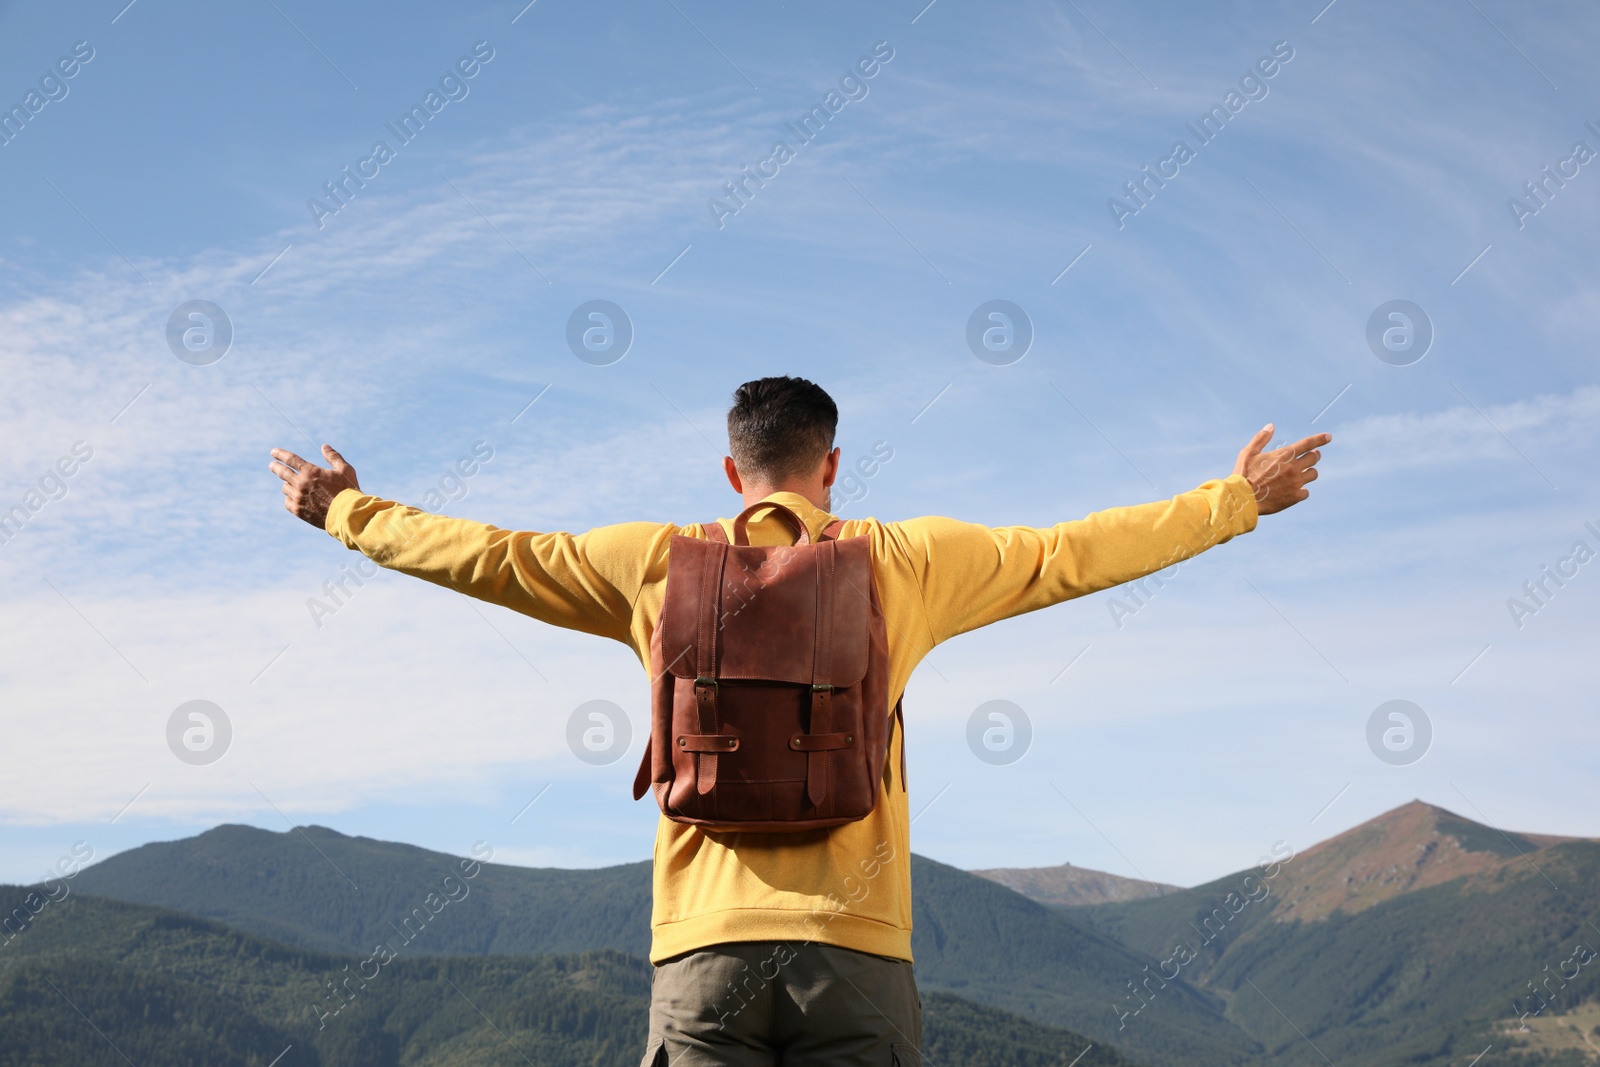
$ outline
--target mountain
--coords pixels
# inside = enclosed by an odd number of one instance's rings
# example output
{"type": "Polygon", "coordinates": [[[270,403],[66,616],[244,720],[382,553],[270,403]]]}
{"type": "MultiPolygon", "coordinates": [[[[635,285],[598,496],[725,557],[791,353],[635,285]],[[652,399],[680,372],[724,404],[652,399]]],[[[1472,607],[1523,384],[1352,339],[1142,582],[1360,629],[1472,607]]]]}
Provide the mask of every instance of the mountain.
{"type": "MultiPolygon", "coordinates": [[[[267,941],[208,920],[161,909],[76,894],[42,908],[0,951],[0,1066],[11,1067],[99,1067],[131,1063],[181,1067],[485,1067],[496,1065],[628,1067],[639,1062],[645,1040],[650,981],[647,961],[610,950],[540,958],[400,956],[383,961],[298,948],[267,941]]],[[[925,1061],[974,1067],[1131,1067],[1120,1053],[1079,1036],[936,992],[924,997],[925,1061]]],[[[10,913],[28,894],[23,887],[0,887],[0,904],[10,913]]]]}
{"type": "Polygon", "coordinates": [[[1543,1062],[1536,1043],[1515,1030],[1517,1015],[1546,1003],[1549,1016],[1592,1005],[1600,995],[1600,958],[1586,971],[1576,960],[1600,947],[1600,845],[1598,841],[1501,831],[1418,800],[1286,859],[1159,898],[1071,908],[1073,914],[1130,947],[1164,960],[1164,974],[1176,974],[1226,1002],[1225,1016],[1264,1043],[1274,1064],[1292,1065],[1334,1062],[1440,1064],[1469,1060],[1491,1044],[1500,1050],[1527,1044],[1528,1063],[1543,1062]],[[1546,982],[1558,975],[1540,1000],[1530,995],[1530,984],[1546,982]]]}
{"type": "Polygon", "coordinates": [[[1162,896],[1177,891],[1180,887],[1144,881],[1074,866],[1069,863],[1051,867],[978,869],[969,872],[1005,886],[1042,904],[1067,906],[1116,902],[1162,896]]]}
{"type": "Polygon", "coordinates": [[[1410,892],[1467,877],[1480,880],[1552,846],[1581,842],[1586,839],[1510,832],[1482,825],[1440,807],[1415,800],[1306,850],[1290,867],[1278,921],[1322,919],[1336,912],[1355,913],[1410,892]]]}
{"type": "MultiPolygon", "coordinates": [[[[1265,866],[1147,899],[1048,907],[990,879],[913,856],[916,971],[926,997],[941,994],[1079,1034],[1151,1064],[1192,1067],[1465,1066],[1492,1044],[1497,1061],[1533,1067],[1587,1063],[1600,1016],[1600,841],[1497,830],[1438,807],[1414,801],[1311,848],[1280,846],[1265,866]]],[[[81,871],[74,892],[123,897],[205,915],[309,951],[356,953],[388,939],[460,859],[311,826],[282,834],[241,827],[221,827],[195,838],[134,849],[81,871]]],[[[492,953],[544,956],[608,949],[639,956],[648,944],[649,864],[585,871],[530,870],[483,863],[467,896],[431,921],[406,958],[476,956],[492,953]]]]}
{"type": "Polygon", "coordinates": [[[362,953],[396,936],[396,927],[451,875],[459,880],[463,897],[426,928],[426,951],[436,955],[547,954],[613,948],[640,957],[648,954],[651,894],[649,861],[592,870],[529,868],[475,862],[473,878],[460,879],[462,859],[409,845],[341,834],[325,827],[307,826],[279,833],[241,825],[221,825],[192,838],[143,845],[82,869],[73,883],[78,892],[161,906],[208,918],[289,944],[335,952],[362,953]]]}
{"type": "MultiPolygon", "coordinates": [[[[1249,1056],[1258,1046],[1223,1017],[1223,1000],[1185,987],[1162,1015],[1126,1032],[1111,1003],[1156,962],[1086,924],[983,878],[919,857],[912,857],[916,893],[913,946],[918,981],[927,992],[943,991],[1050,1026],[1068,1029],[1146,1060],[1222,1066],[1249,1056]]],[[[380,942],[393,941],[410,916],[462,861],[455,857],[310,826],[279,833],[242,826],[223,826],[189,839],[145,845],[84,868],[74,881],[74,891],[179,910],[304,948],[364,955],[380,942]]],[[[596,870],[529,869],[481,862],[470,880],[459,879],[461,898],[423,926],[408,953],[547,955],[607,948],[644,956],[649,944],[650,865],[644,862],[596,870]]]]}

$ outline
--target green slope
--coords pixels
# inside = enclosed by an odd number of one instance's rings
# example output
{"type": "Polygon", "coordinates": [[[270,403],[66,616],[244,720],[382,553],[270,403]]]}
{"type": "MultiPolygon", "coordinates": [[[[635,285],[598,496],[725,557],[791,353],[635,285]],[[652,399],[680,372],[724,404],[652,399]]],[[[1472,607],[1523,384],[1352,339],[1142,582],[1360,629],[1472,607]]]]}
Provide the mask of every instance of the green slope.
{"type": "Polygon", "coordinates": [[[919,984],[926,989],[945,990],[1055,1025],[1064,1025],[1156,1061],[1189,1064],[1237,1064],[1249,1061],[1260,1048],[1250,1037],[1223,1020],[1224,1001],[1180,982],[1170,982],[1136,1018],[1124,1019],[1113,1006],[1129,997],[1127,983],[1142,980],[1157,960],[1130,950],[1103,933],[988,880],[921,857],[913,857],[914,951],[919,984]]]}
{"type": "MultiPolygon", "coordinates": [[[[334,1014],[326,983],[361,972],[363,958],[279,945],[201,918],[79,894],[48,906],[0,951],[0,1067],[35,1067],[158,1064],[168,1067],[323,1067],[481,1067],[516,1064],[628,1067],[639,1062],[645,1033],[650,967],[644,960],[613,951],[536,958],[462,957],[396,958],[349,981],[350,999],[334,1014]]],[[[1055,1067],[1085,1052],[1079,1067],[1129,1067],[1117,1052],[1072,1032],[1047,1027],[951,996],[934,994],[924,999],[927,1062],[985,1067],[1055,1067]]],[[[14,904],[26,894],[19,887],[0,887],[0,904],[14,904]]]]}
{"type": "MultiPolygon", "coordinates": [[[[1541,850],[1536,865],[1518,861],[1485,880],[1467,879],[1419,890],[1352,915],[1339,914],[1320,922],[1265,923],[1224,956],[1209,978],[1209,987],[1231,997],[1230,1015],[1280,1051],[1283,1064],[1322,1063],[1306,1039],[1337,1061],[1444,1064],[1505,1042],[1492,1033],[1493,1022],[1514,1016],[1513,1001],[1528,996],[1527,983],[1558,971],[1578,942],[1600,951],[1600,844],[1578,841],[1541,850]],[[1302,1038],[1285,1022],[1285,1015],[1306,1035],[1302,1038]],[[1250,983],[1271,996],[1271,1005],[1250,983]]],[[[1600,998],[1600,959],[1576,971],[1577,975],[1553,1002],[1552,1012],[1600,998]]]]}
{"type": "Polygon", "coordinates": [[[1265,922],[1282,898],[1275,891],[1262,900],[1241,905],[1247,894],[1260,895],[1259,869],[1252,869],[1158,898],[1080,906],[1055,906],[1052,910],[1085,924],[1117,942],[1159,960],[1169,960],[1180,943],[1197,953],[1195,959],[1181,967],[1180,976],[1203,988],[1208,985],[1210,974],[1229,947],[1248,936],[1248,932],[1265,922]],[[1247,890],[1243,878],[1257,876],[1247,890]]]}

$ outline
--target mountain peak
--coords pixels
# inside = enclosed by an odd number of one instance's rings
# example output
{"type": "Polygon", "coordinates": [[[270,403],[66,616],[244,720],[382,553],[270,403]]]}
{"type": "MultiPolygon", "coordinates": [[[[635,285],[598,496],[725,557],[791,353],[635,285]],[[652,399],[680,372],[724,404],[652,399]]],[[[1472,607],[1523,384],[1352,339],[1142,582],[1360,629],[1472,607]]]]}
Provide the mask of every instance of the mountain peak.
{"type": "Polygon", "coordinates": [[[1321,919],[1335,911],[1356,912],[1404,893],[1465,877],[1486,875],[1554,844],[1580,839],[1546,835],[1526,834],[1498,829],[1419,799],[1412,800],[1303,851],[1283,867],[1288,876],[1282,887],[1285,902],[1274,912],[1278,921],[1321,919]]]}
{"type": "Polygon", "coordinates": [[[1179,887],[1143,881],[1064,863],[1058,866],[1031,868],[1007,868],[974,870],[970,873],[998,883],[1041,903],[1053,905],[1084,905],[1158,897],[1178,891],[1179,887]]]}

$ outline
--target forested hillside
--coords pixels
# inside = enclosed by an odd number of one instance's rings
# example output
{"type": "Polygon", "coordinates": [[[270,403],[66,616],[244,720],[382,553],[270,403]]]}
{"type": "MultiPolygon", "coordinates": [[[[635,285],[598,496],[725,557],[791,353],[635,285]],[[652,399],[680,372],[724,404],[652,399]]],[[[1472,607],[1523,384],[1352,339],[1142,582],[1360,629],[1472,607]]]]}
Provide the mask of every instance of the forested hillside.
{"type": "MultiPolygon", "coordinates": [[[[651,970],[645,960],[612,950],[547,957],[399,957],[375,963],[369,957],[327,953],[270,942],[210,921],[146,906],[75,895],[48,906],[0,952],[0,1067],[123,1067],[128,1063],[166,1067],[494,1067],[504,1065],[634,1067],[643,1053],[651,970]]],[[[1078,1067],[1133,1067],[1114,1050],[1070,1031],[1054,1029],[952,996],[933,994],[925,998],[925,1052],[928,1063],[997,1067],[1056,1067],[1082,1055],[1078,1067]]],[[[19,887],[0,887],[0,900],[13,904],[26,892],[19,887]]]]}

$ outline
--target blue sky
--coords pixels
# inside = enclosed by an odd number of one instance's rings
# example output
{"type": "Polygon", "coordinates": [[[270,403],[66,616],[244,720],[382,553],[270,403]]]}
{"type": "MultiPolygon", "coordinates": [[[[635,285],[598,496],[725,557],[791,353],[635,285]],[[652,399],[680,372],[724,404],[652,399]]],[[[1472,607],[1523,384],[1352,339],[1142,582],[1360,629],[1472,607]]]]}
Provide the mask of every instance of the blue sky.
{"type": "Polygon", "coordinates": [[[9,759],[0,783],[0,880],[32,880],[79,839],[103,854],[234,820],[276,829],[307,823],[458,852],[483,839],[513,863],[589,866],[648,857],[655,812],[627,798],[638,747],[605,768],[577,761],[564,742],[568,714],[587,699],[613,700],[643,726],[645,682],[632,654],[386,573],[317,626],[306,605],[352,556],[283,513],[267,449],[337,443],[373,493],[418,502],[481,440],[495,452],[445,510],[509,527],[574,530],[634,519],[692,522],[734,510],[718,465],[727,395],[746,378],[792,372],[822,382],[841,403],[844,459],[894,452],[841,514],[1044,524],[1179,492],[1229,471],[1241,443],[1269,420],[1287,437],[1334,432],[1312,500],[1185,567],[1135,614],[1117,619],[1110,591],[958,639],[936,650],[907,691],[915,849],[963,867],[1075,864],[1188,885],[1249,865],[1277,839],[1305,846],[1416,797],[1513,829],[1596,836],[1593,700],[1600,564],[1585,564],[1519,620],[1506,603],[1583,541],[1599,551],[1594,258],[1600,163],[1571,162],[1575,141],[1600,151],[1600,88],[1589,51],[1600,15],[1580,4],[1150,3],[712,5],[690,0],[318,7],[294,0],[0,6],[0,100],[36,109],[0,152],[7,225],[0,235],[0,507],[40,505],[1,550],[0,699],[9,759]],[[597,367],[567,349],[567,317],[595,298],[622,306],[636,333],[625,359],[597,367]],[[1035,735],[1022,760],[992,767],[966,748],[967,717],[995,698],[1024,707],[1035,735]],[[172,709],[193,698],[215,701],[234,728],[222,760],[191,767],[165,744],[172,709]],[[996,367],[967,348],[968,315],[994,298],[1020,305],[1035,331],[1025,357],[996,367]],[[1367,748],[1368,717],[1392,698],[1422,706],[1434,730],[1422,760],[1394,767],[1367,748]],[[234,328],[226,356],[196,367],[168,349],[167,319],[192,299],[221,306],[234,328]],[[1396,367],[1368,347],[1368,317],[1397,298],[1421,306],[1435,334],[1421,361],[1396,367]],[[322,224],[307,202],[381,140],[394,154],[322,224]],[[794,155],[731,216],[707,205],[781,139],[794,155]],[[882,61],[808,144],[788,131],[877,48],[882,61]],[[1108,205],[1182,139],[1193,153],[1131,216],[1108,205]],[[1507,204],[1548,167],[1570,175],[1520,221],[1507,204]],[[433,89],[440,103],[409,144],[387,130],[433,89]],[[1207,144],[1186,128],[1216,106],[1229,121],[1207,144]],[[57,482],[49,473],[79,443],[93,455],[57,482]]]}

